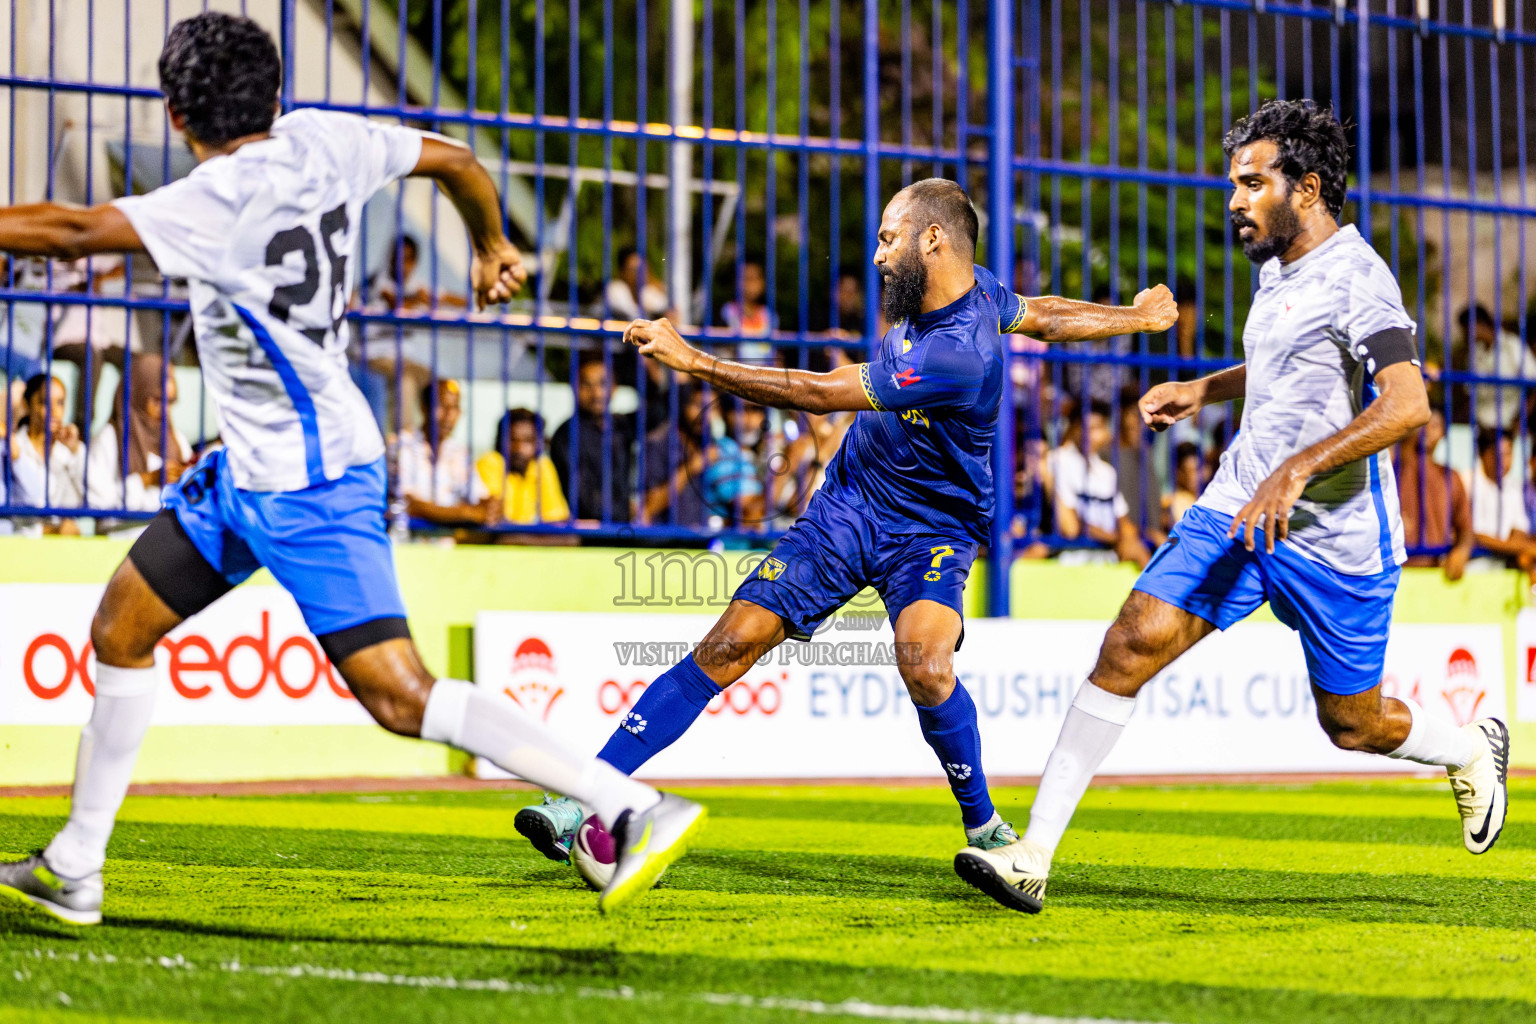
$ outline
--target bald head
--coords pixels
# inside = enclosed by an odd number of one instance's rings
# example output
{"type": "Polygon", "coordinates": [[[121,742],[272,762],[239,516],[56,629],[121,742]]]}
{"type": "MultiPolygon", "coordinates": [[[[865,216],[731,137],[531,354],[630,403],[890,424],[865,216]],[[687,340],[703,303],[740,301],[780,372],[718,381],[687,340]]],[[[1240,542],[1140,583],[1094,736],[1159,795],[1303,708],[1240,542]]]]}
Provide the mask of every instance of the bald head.
{"type": "Polygon", "coordinates": [[[973,262],[979,227],[977,213],[967,192],[957,182],[943,178],[928,178],[909,185],[898,194],[908,200],[908,215],[915,229],[920,232],[932,225],[939,226],[956,256],[973,262]]]}

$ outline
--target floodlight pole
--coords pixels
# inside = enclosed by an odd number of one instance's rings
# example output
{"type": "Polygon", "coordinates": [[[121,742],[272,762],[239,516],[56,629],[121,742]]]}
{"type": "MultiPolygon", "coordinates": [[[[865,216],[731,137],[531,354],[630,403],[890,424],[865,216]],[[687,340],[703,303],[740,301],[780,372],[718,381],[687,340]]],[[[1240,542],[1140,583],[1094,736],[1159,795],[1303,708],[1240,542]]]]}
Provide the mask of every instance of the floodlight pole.
{"type": "MultiPolygon", "coordinates": [[[[988,216],[987,260],[1008,288],[1013,286],[1014,197],[1013,148],[1014,105],[1013,86],[1013,0],[992,0],[989,24],[989,109],[990,131],[987,174],[988,216]]],[[[987,581],[987,615],[1004,618],[1012,613],[1010,579],[1013,560],[1012,526],[1015,434],[1011,370],[1011,335],[1004,338],[1002,384],[993,454],[995,504],[990,535],[987,581]]]]}
{"type": "MultiPolygon", "coordinates": [[[[667,251],[667,279],[670,302],[687,320],[692,318],[691,216],[691,145],[683,142],[670,143],[668,157],[670,182],[667,251]]],[[[673,127],[691,124],[693,119],[694,25],[693,0],[672,0],[669,27],[669,118],[673,127]]]]}

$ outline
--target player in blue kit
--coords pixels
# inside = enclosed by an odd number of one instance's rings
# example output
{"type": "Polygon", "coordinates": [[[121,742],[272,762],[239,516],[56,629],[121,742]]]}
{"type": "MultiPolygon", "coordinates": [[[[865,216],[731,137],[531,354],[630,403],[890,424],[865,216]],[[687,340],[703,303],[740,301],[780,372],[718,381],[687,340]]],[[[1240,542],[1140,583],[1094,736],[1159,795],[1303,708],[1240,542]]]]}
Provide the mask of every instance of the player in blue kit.
{"type": "MultiPolygon", "coordinates": [[[[1016,833],[993,808],[982,767],[976,706],[954,675],[953,656],[963,639],[962,592],[971,566],[989,531],[993,503],[992,448],[1006,371],[1000,331],[1024,332],[1047,341],[1069,341],[1166,330],[1177,317],[1173,297],[1162,285],[1139,294],[1131,307],[1111,307],[1050,297],[1023,300],[973,262],[979,221],[967,193],[952,180],[933,178],[905,187],[885,208],[874,262],[885,281],[882,307],[891,324],[874,361],[820,373],[719,360],[689,345],[666,320],[632,322],[625,339],[659,362],[754,403],[811,412],[859,411],[808,508],[735,594],[732,602],[695,652],[650,685],[598,756],[628,774],[680,737],[714,696],[744,675],[759,657],[788,638],[807,641],[832,613],[867,586],[879,592],[894,628],[900,672],[914,703],[924,737],[935,751],[959,803],[968,842],[983,849],[1013,841],[1016,833]]],[[[571,800],[547,801],[519,812],[516,825],[547,857],[565,859],[582,813],[571,800]]]]}
{"type": "Polygon", "coordinates": [[[148,253],[165,277],[187,279],[202,376],[217,405],[223,447],[186,472],[109,583],[90,630],[98,662],[94,708],[81,737],[68,822],[43,852],[0,867],[0,892],[75,925],[100,922],[107,845],[162,683],[154,649],[165,635],[263,566],[292,594],[312,632],[364,708],[389,731],[453,745],[592,806],[619,840],[617,870],[599,905],[611,911],[646,890],[702,822],[703,808],[637,783],[605,762],[576,754],[511,703],[464,680],[437,679],[424,667],[409,632],[385,528],[384,443],[367,403],[348,375],[345,309],[356,267],[355,250],[364,205],[380,188],[408,174],[436,180],[463,217],[474,245],[473,282],[479,306],[508,301],[525,278],[519,253],[503,234],[501,201],[488,174],[467,147],[438,136],[341,113],[301,110],[276,118],[282,66],[270,36],[252,20],[206,12],[172,27],[158,66],[169,115],[199,162],[190,175],[154,191],[84,210],[47,202],[0,210],[0,251],[71,259],[98,252],[148,253]]]}

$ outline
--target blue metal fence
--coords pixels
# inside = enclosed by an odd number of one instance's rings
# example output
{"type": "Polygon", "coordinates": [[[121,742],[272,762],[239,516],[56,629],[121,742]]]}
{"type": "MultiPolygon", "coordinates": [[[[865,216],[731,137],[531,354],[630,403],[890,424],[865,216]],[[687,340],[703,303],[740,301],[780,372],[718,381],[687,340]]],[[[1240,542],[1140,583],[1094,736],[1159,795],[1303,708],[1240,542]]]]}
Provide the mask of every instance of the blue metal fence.
{"type": "MultiPolygon", "coordinates": [[[[465,309],[469,249],[455,216],[427,188],[398,187],[369,207],[351,323],[356,376],[406,460],[425,454],[428,495],[396,495],[399,526],[450,529],[438,492],[481,510],[461,525],[475,534],[765,546],[793,518],[846,426],[837,419],[759,413],[703,390],[697,397],[617,342],[630,309],[673,312],[700,342],[741,357],[816,368],[861,355],[879,336],[878,279],[869,260],[883,203],[899,186],[927,174],[953,175],[970,189],[986,224],[981,259],[1019,290],[1125,301],[1138,289],[1166,280],[1185,313],[1168,334],[1048,350],[1016,337],[996,453],[997,509],[989,572],[991,609],[1005,611],[1013,557],[1084,546],[1054,530],[1049,451],[1103,399],[1113,421],[1127,397],[1159,380],[1205,373],[1235,361],[1254,277],[1227,230],[1222,132],[1270,96],[1308,96],[1335,107],[1352,126],[1356,148],[1348,212],[1401,279],[1450,432],[1441,460],[1474,473],[1472,424],[1511,430],[1526,447],[1528,321],[1526,64],[1536,46],[1520,4],[1465,0],[955,0],[698,0],[692,3],[471,0],[276,0],[218,3],[89,0],[70,4],[11,4],[6,41],[7,202],[52,198],[89,203],[156,186],[190,167],[159,108],[153,63],[168,24],[206,6],[245,11],[272,30],[285,56],[282,103],[355,112],[452,134],[473,146],[497,182],[532,274],[524,296],[489,315],[465,309]],[[538,456],[525,471],[501,425],[510,406],[533,410],[538,456]],[[1495,321],[1492,355],[1460,334],[1459,309],[1481,302],[1495,321]],[[481,492],[510,494],[485,516],[481,492]],[[539,485],[540,473],[558,474],[558,495],[539,485]]],[[[183,289],[134,259],[69,267],[8,261],[3,280],[5,378],[58,373],[69,391],[63,408],[39,400],[41,444],[2,461],[0,512],[35,530],[78,519],[120,526],[147,518],[161,469],[145,473],[149,498],[129,496],[127,429],[107,434],[114,379],[133,379],[135,359],[158,354],[182,401],[162,422],[162,455],[209,441],[212,416],[197,381],[183,289]],[[44,476],[42,499],[19,500],[29,459],[44,476]]],[[[1232,409],[1169,441],[1129,429],[1107,447],[1142,538],[1155,542],[1165,525],[1161,496],[1178,491],[1179,440],[1195,445],[1202,466],[1236,429],[1232,409]]],[[[20,408],[7,400],[3,423],[15,439],[20,408]]]]}

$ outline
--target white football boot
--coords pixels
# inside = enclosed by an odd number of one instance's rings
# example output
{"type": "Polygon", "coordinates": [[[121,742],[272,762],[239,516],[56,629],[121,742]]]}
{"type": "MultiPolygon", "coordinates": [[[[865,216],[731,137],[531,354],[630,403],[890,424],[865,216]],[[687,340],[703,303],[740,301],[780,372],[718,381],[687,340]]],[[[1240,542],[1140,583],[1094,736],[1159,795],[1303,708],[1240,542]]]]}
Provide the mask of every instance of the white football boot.
{"type": "Polygon", "coordinates": [[[643,811],[625,810],[612,829],[616,860],[613,876],[599,898],[599,910],[610,913],[626,905],[650,889],[662,872],[682,855],[703,826],[707,816],[705,808],[673,794],[663,793],[658,803],[643,811]]]}
{"type": "Polygon", "coordinates": [[[1492,847],[1502,831],[1507,815],[1507,776],[1509,757],[1509,734],[1504,722],[1494,718],[1483,718],[1462,727],[1472,738],[1475,753],[1472,759],[1460,769],[1447,771],[1463,824],[1463,838],[1466,849],[1473,854],[1482,854],[1492,847]]]}
{"type": "Polygon", "coordinates": [[[1051,852],[1038,843],[1024,838],[1006,845],[985,850],[969,846],[958,853],[954,861],[955,870],[960,878],[1008,908],[1030,913],[1039,913],[1042,909],[1052,856],[1051,852]]]}
{"type": "Polygon", "coordinates": [[[100,923],[103,894],[102,872],[98,871],[79,879],[64,878],[54,873],[39,852],[21,861],[0,863],[0,895],[35,907],[60,921],[75,925],[94,925],[100,923]]]}

